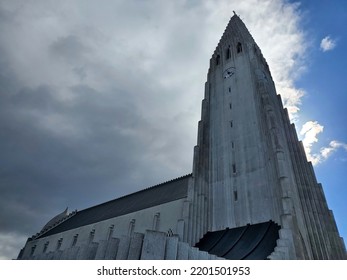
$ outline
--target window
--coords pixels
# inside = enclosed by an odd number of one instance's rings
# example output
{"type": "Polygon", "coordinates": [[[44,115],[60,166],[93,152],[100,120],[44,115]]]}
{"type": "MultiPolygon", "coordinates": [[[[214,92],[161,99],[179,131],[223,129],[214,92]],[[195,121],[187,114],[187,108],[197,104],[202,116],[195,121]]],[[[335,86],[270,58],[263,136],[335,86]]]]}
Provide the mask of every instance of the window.
{"type": "Polygon", "coordinates": [[[156,231],[158,231],[160,218],[160,213],[156,213],[154,216],[153,220],[153,224],[152,229],[156,231]]]}
{"type": "Polygon", "coordinates": [[[230,127],[233,127],[233,121],[230,121],[230,127]]]}
{"type": "Polygon", "coordinates": [[[241,53],[242,51],[242,44],[239,42],[238,41],[237,48],[237,53],[241,53]]]}
{"type": "Polygon", "coordinates": [[[109,228],[107,239],[108,240],[110,240],[112,238],[114,230],[114,225],[111,225],[109,228]]]}
{"type": "Polygon", "coordinates": [[[130,236],[132,235],[134,231],[135,225],[136,220],[134,219],[132,219],[129,224],[128,233],[129,237],[130,236]]]}
{"type": "Polygon", "coordinates": [[[231,93],[231,87],[228,88],[229,93],[231,93]]]}
{"type": "Polygon", "coordinates": [[[57,245],[56,250],[59,250],[61,247],[63,240],[63,238],[61,238],[57,241],[57,245]]]}
{"type": "Polygon", "coordinates": [[[216,58],[216,65],[219,65],[220,63],[220,55],[217,55],[216,58]]]}
{"type": "Polygon", "coordinates": [[[236,173],[236,165],[234,164],[232,164],[232,170],[235,175],[236,173]]]}
{"type": "Polygon", "coordinates": [[[88,244],[92,243],[94,239],[95,233],[95,229],[94,229],[90,232],[89,237],[88,244]]]}
{"type": "Polygon", "coordinates": [[[231,147],[234,148],[234,142],[232,140],[231,145],[231,147]]]}
{"type": "Polygon", "coordinates": [[[234,193],[234,201],[237,201],[238,199],[238,195],[237,191],[232,192],[234,193]]]}
{"type": "Polygon", "coordinates": [[[229,103],[229,108],[232,109],[232,103],[229,103]]]}
{"type": "Polygon", "coordinates": [[[230,59],[231,57],[230,45],[226,50],[226,59],[230,59]]]}
{"type": "Polygon", "coordinates": [[[72,247],[74,247],[76,245],[78,237],[78,234],[76,234],[75,236],[74,234],[73,240],[71,246],[72,247]]]}
{"type": "Polygon", "coordinates": [[[33,256],[34,253],[36,248],[36,245],[32,246],[31,249],[30,256],[33,256]]]}
{"type": "Polygon", "coordinates": [[[48,248],[49,242],[47,242],[44,244],[43,253],[47,253],[46,252],[48,248]]]}

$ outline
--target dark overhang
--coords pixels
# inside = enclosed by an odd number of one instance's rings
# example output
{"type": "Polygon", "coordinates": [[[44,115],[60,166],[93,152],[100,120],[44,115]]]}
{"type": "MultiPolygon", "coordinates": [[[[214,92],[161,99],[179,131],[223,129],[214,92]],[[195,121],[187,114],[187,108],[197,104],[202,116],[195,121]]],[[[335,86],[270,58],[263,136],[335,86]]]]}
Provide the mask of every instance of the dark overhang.
{"type": "Polygon", "coordinates": [[[208,252],[210,254],[216,255],[223,258],[235,260],[265,260],[274,250],[276,246],[276,242],[279,237],[279,231],[280,227],[272,221],[261,223],[230,229],[227,229],[219,231],[210,232],[206,233],[202,239],[195,246],[200,250],[208,252]]]}

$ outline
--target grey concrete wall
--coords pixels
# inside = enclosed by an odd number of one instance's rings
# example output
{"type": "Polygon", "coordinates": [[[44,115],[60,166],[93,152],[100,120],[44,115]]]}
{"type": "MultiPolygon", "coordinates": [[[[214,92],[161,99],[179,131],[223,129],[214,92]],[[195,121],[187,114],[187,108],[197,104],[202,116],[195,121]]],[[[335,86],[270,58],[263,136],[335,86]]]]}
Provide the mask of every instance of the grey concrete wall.
{"type": "Polygon", "coordinates": [[[165,233],[156,231],[149,230],[144,234],[135,232],[132,237],[124,236],[120,238],[112,238],[109,240],[102,240],[99,242],[94,242],[57,251],[39,254],[32,256],[28,259],[46,260],[50,259],[61,260],[71,260],[75,259],[90,260],[94,259],[98,260],[102,259],[143,260],[188,260],[211,259],[209,260],[221,259],[206,252],[200,251],[197,248],[191,247],[187,243],[179,241],[178,236],[169,236],[165,233]]]}

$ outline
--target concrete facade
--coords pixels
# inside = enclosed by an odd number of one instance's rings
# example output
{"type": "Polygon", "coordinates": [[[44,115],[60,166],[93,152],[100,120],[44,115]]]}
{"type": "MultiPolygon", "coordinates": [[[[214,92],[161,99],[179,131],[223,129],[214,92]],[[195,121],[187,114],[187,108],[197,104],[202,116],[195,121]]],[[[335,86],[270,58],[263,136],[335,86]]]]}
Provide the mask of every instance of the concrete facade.
{"type": "Polygon", "coordinates": [[[337,231],[334,219],[327,205],[321,186],[317,183],[311,163],[307,162],[302,143],[298,141],[294,127],[290,122],[287,112],[283,107],[280,96],[276,92],[269,68],[261,52],[243,22],[235,15],[230,21],[211,59],[206,83],[198,134],[198,143],[194,150],[193,183],[189,191],[190,211],[187,221],[189,225],[185,237],[188,243],[192,245],[201,239],[206,232],[260,223],[272,220],[281,226],[278,243],[273,254],[268,258],[275,259],[346,259],[345,246],[337,231]]]}
{"type": "Polygon", "coordinates": [[[312,164],[308,162],[302,145],[276,91],[269,68],[259,48],[244,24],[236,14],[231,19],[210,61],[198,130],[197,144],[194,149],[193,172],[184,179],[188,184],[185,196],[181,194],[172,200],[136,211],[70,228],[53,234],[54,227],[61,226],[74,216],[59,215],[59,220],[54,218],[47,224],[44,232],[30,238],[18,257],[20,259],[218,259],[218,257],[193,247],[208,233],[272,221],[279,226],[278,239],[268,259],[346,259],[346,251],[344,243],[338,232],[332,212],[328,208],[322,187],[316,180],[312,164]]]}

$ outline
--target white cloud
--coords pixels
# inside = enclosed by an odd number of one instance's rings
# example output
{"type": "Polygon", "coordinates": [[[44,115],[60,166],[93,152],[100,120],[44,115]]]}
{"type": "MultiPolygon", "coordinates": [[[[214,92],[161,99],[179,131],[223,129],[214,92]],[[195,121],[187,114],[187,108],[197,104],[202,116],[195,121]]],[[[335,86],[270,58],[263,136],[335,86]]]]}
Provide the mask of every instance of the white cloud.
{"type": "Polygon", "coordinates": [[[324,127],[316,121],[307,121],[303,126],[300,132],[304,137],[302,141],[304,146],[307,158],[314,165],[321,163],[329,158],[335,152],[339,149],[343,149],[347,152],[347,144],[336,140],[331,141],[327,147],[322,147],[317,153],[313,153],[312,148],[313,144],[318,143],[318,135],[323,132],[324,127]]]}
{"type": "Polygon", "coordinates": [[[268,63],[277,89],[277,93],[281,95],[284,105],[287,109],[291,120],[296,122],[300,110],[301,100],[305,93],[303,90],[295,87],[294,82],[306,68],[305,63],[305,53],[308,47],[308,41],[303,31],[300,27],[301,21],[301,15],[299,10],[300,6],[298,3],[290,4],[285,4],[281,1],[265,1],[265,6],[260,5],[259,10],[257,5],[257,9],[250,14],[251,20],[246,22],[256,41],[260,47],[268,63]]]}
{"type": "Polygon", "coordinates": [[[302,127],[300,134],[304,136],[303,140],[302,141],[306,152],[307,158],[308,160],[312,162],[313,165],[315,165],[321,161],[321,156],[316,154],[312,154],[312,146],[313,144],[318,142],[318,140],[317,135],[323,132],[324,127],[321,125],[316,121],[307,121],[302,127]]]}
{"type": "Polygon", "coordinates": [[[347,151],[347,144],[336,140],[334,140],[330,142],[328,147],[325,147],[321,148],[320,153],[321,155],[323,160],[325,160],[328,158],[335,152],[339,149],[341,148],[347,151]]]}
{"type": "Polygon", "coordinates": [[[330,36],[327,36],[321,40],[320,47],[323,52],[329,51],[335,48],[336,46],[336,40],[330,38],[330,36]]]}

